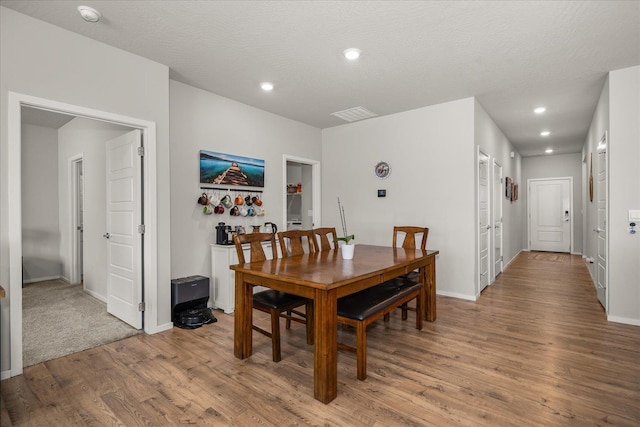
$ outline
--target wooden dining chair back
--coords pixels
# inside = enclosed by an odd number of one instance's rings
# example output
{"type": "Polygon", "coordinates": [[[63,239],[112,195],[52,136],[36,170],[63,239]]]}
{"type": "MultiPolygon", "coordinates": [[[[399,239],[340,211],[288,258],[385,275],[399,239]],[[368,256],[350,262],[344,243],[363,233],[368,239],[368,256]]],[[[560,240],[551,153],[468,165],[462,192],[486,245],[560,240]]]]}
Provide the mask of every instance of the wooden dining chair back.
{"type": "Polygon", "coordinates": [[[418,239],[420,239],[420,249],[425,250],[429,231],[430,228],[413,226],[394,226],[393,233],[392,247],[398,247],[398,238],[404,233],[404,237],[400,247],[410,249],[414,249],[418,248],[417,243],[418,239]]]}
{"type": "MultiPolygon", "coordinates": [[[[278,363],[281,359],[280,328],[280,318],[286,318],[286,328],[290,329],[291,321],[306,324],[307,344],[313,344],[313,302],[306,298],[270,289],[253,293],[253,308],[269,314],[271,321],[271,332],[252,324],[252,329],[270,338],[272,342],[272,360],[278,363]],[[296,309],[304,305],[306,307],[304,313],[296,309]]],[[[248,233],[250,234],[234,235],[233,239],[240,264],[246,263],[243,244],[249,243],[250,262],[258,262],[268,260],[262,244],[271,243],[272,259],[276,259],[278,254],[276,245],[275,234],[269,233],[248,233]]]]}
{"type": "Polygon", "coordinates": [[[326,227],[322,228],[317,228],[312,230],[314,237],[317,249],[319,251],[332,250],[335,246],[334,240],[337,236],[336,229],[335,227],[326,227]]]}
{"type": "Polygon", "coordinates": [[[313,253],[317,252],[315,238],[312,230],[289,230],[287,231],[278,232],[278,237],[283,258],[285,257],[302,255],[305,253],[313,253]]]}
{"type": "MultiPolygon", "coordinates": [[[[399,239],[404,235],[402,242],[400,247],[407,249],[418,249],[417,242],[420,242],[419,248],[426,251],[426,245],[429,232],[429,228],[414,226],[394,226],[393,232],[392,247],[398,247],[399,239]]],[[[414,270],[401,276],[401,278],[405,278],[408,279],[414,283],[421,283],[421,277],[419,271],[414,270]]],[[[402,311],[402,319],[406,320],[408,316],[408,311],[416,311],[416,307],[409,307],[407,303],[403,303],[400,307],[402,311]]],[[[389,321],[389,314],[386,314],[384,320],[389,321]]],[[[392,282],[390,286],[395,286],[392,282]]]]}
{"type": "Polygon", "coordinates": [[[237,252],[239,265],[247,262],[244,255],[244,251],[242,245],[248,243],[249,247],[250,258],[248,262],[257,262],[266,260],[267,258],[264,250],[263,243],[271,243],[272,259],[277,259],[277,249],[276,245],[275,234],[269,233],[251,233],[249,234],[244,234],[238,235],[234,234],[234,242],[237,252]]]}

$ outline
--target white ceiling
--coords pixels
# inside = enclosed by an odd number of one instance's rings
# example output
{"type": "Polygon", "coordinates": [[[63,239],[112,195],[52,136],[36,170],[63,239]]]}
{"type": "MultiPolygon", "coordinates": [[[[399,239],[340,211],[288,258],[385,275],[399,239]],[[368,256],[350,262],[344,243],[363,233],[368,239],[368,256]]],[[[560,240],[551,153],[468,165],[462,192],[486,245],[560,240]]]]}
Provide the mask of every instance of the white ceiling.
{"type": "Polygon", "coordinates": [[[73,119],[73,116],[30,107],[21,107],[21,120],[23,124],[26,124],[42,126],[50,128],[58,129],[73,119]]]}
{"type": "Polygon", "coordinates": [[[360,105],[382,116],[474,95],[523,156],[537,155],[552,146],[556,153],[580,152],[607,72],[640,64],[640,1],[220,1],[0,1],[0,5],[170,66],[170,78],[322,129],[345,123],[329,114],[360,105]],[[75,8],[81,4],[93,6],[103,14],[103,20],[95,25],[83,21],[75,8]],[[349,46],[363,50],[359,61],[349,62],[341,54],[349,46]],[[275,90],[268,94],[258,88],[261,81],[273,81],[275,90]],[[542,104],[548,108],[543,116],[535,116],[531,110],[542,104]],[[538,133],[546,128],[553,133],[547,138],[541,138],[538,133]]]}

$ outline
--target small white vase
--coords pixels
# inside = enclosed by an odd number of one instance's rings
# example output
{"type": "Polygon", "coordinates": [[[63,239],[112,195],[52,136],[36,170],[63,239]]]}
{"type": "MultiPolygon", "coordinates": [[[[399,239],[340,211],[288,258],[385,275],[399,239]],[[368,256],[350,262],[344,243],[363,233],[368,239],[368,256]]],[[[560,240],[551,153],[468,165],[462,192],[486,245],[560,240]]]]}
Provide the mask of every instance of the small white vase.
{"type": "Polygon", "coordinates": [[[346,260],[351,259],[353,259],[355,247],[355,244],[351,243],[349,244],[342,244],[340,247],[341,255],[342,253],[342,258],[346,260]]]}

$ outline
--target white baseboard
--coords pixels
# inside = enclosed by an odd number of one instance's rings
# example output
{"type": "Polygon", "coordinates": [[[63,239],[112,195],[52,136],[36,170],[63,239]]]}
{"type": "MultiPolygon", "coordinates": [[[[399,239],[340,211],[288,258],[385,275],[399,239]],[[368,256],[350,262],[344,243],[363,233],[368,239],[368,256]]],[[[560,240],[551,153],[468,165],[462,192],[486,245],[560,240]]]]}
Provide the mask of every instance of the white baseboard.
{"type": "Polygon", "coordinates": [[[475,302],[478,299],[472,295],[463,294],[459,293],[442,291],[437,291],[436,293],[437,295],[451,297],[475,302]]]}
{"type": "Polygon", "coordinates": [[[577,255],[582,256],[582,253],[580,252],[571,252],[572,255],[577,255]]]}
{"type": "Polygon", "coordinates": [[[608,321],[613,322],[631,325],[636,326],[640,326],[640,319],[625,318],[616,316],[612,316],[608,315],[607,318],[608,321]]]}
{"type": "Polygon", "coordinates": [[[107,298],[91,290],[85,288],[84,291],[84,292],[93,297],[97,299],[106,304],[107,302],[107,298]]]}
{"type": "Polygon", "coordinates": [[[154,334],[169,330],[173,328],[173,324],[174,323],[170,322],[158,326],[152,330],[145,330],[145,333],[150,334],[154,334]]]}
{"type": "Polygon", "coordinates": [[[11,371],[9,370],[5,370],[7,371],[1,371],[0,374],[0,380],[4,380],[10,378],[11,376],[11,371]]]}
{"type": "Polygon", "coordinates": [[[520,253],[524,252],[528,252],[528,250],[524,249],[514,255],[507,263],[503,265],[503,272],[520,253]]]}
{"type": "Polygon", "coordinates": [[[62,276],[48,276],[46,277],[42,277],[33,279],[25,280],[23,282],[24,284],[28,284],[38,282],[51,280],[64,279],[62,276]]]}

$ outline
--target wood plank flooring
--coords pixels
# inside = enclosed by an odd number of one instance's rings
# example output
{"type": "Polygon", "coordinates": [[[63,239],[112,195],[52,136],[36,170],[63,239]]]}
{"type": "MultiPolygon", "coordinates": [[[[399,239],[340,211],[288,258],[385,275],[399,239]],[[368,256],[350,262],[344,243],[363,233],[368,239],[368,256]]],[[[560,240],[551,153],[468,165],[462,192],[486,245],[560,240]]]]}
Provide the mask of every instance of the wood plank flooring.
{"type": "MultiPolygon", "coordinates": [[[[0,425],[52,425],[61,426],[144,425],[287,426],[300,425],[347,426],[640,426],[640,327],[607,322],[582,258],[563,254],[521,253],[476,302],[438,296],[438,320],[425,323],[422,331],[415,330],[412,315],[403,323],[399,310],[392,314],[390,323],[376,322],[368,331],[368,376],[366,382],[356,380],[356,359],[352,353],[338,353],[338,397],[327,406],[313,399],[313,349],[305,343],[304,325],[293,325],[291,331],[283,331],[282,362],[272,363],[269,339],[254,333],[254,354],[243,362],[233,357],[233,317],[217,312],[218,322],[195,330],[175,329],[151,336],[140,335],[26,368],[23,375],[1,382],[0,425]]],[[[352,329],[339,331],[339,339],[356,339],[352,329]]],[[[260,313],[254,314],[268,327],[268,318],[260,313]]]]}

